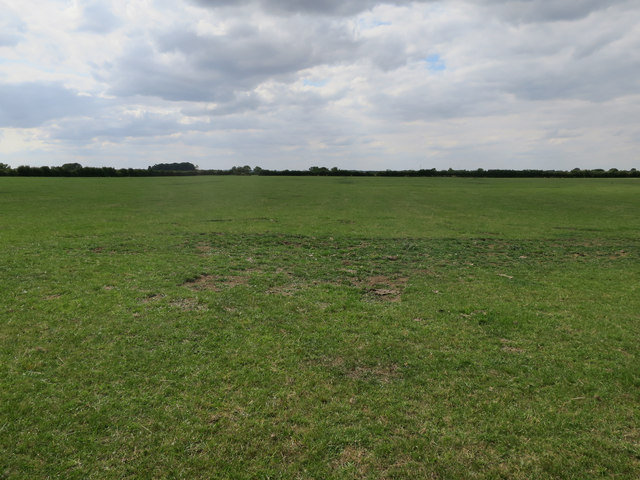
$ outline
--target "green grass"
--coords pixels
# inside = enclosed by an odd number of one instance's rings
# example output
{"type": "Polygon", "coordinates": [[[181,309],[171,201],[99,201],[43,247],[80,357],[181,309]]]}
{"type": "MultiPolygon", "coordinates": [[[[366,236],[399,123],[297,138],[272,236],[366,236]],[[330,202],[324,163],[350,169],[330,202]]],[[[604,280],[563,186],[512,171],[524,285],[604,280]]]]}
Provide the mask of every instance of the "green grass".
{"type": "Polygon", "coordinates": [[[68,179],[0,178],[0,478],[173,478],[302,479],[405,478],[567,479],[640,477],[640,237],[640,182],[632,180],[196,177],[68,179]]]}

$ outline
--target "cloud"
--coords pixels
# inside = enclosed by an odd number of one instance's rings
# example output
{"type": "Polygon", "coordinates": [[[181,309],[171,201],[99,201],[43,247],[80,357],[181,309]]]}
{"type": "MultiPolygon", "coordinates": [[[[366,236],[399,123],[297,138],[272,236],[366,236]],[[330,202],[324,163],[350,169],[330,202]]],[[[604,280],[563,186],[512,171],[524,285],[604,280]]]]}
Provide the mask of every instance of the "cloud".
{"type": "Polygon", "coordinates": [[[160,137],[177,134],[185,131],[197,129],[195,125],[188,126],[180,123],[180,116],[175,114],[161,114],[150,112],[125,112],[114,110],[116,111],[107,112],[98,120],[83,118],[73,118],[64,120],[50,130],[55,139],[68,141],[81,144],[89,140],[108,141],[116,143],[126,142],[128,139],[146,137],[160,137]]]}
{"type": "Polygon", "coordinates": [[[85,96],[81,96],[59,84],[23,83],[21,84],[0,84],[0,127],[21,128],[31,128],[39,126],[48,121],[67,117],[87,114],[94,111],[98,105],[95,99],[85,96]]]}
{"type": "Polygon", "coordinates": [[[496,13],[509,21],[518,22],[546,22],[579,20],[595,12],[607,9],[631,4],[628,0],[609,0],[605,2],[600,0],[582,0],[560,1],[534,0],[485,0],[483,2],[490,12],[496,13]]]}
{"type": "Polygon", "coordinates": [[[339,16],[350,16],[371,9],[376,6],[381,4],[408,5],[414,2],[399,0],[294,0],[243,0],[239,1],[233,0],[192,0],[197,4],[205,7],[216,8],[243,5],[247,5],[256,6],[269,13],[279,15],[288,15],[297,14],[339,16]]]}
{"type": "Polygon", "coordinates": [[[249,92],[267,80],[293,79],[300,71],[319,65],[335,64],[353,59],[359,44],[344,26],[329,23],[307,24],[299,20],[293,19],[274,28],[261,28],[256,25],[235,23],[224,35],[201,34],[189,29],[181,28],[155,34],[150,42],[139,45],[129,51],[115,63],[106,76],[112,94],[122,96],[143,95],[154,96],[173,101],[233,102],[237,97],[238,92],[249,92]]]}
{"type": "Polygon", "coordinates": [[[86,1],[82,7],[82,15],[78,26],[78,30],[97,34],[104,34],[112,32],[122,24],[121,20],[114,14],[108,3],[97,0],[86,1]]]}
{"type": "Polygon", "coordinates": [[[129,2],[125,0],[90,0],[66,1],[9,0],[0,11],[0,128],[27,129],[53,152],[99,161],[123,156],[142,162],[150,155],[170,162],[172,154],[193,159],[204,168],[215,168],[225,162],[260,164],[269,168],[304,168],[307,163],[367,168],[468,167],[516,166],[514,158],[530,169],[538,162],[564,162],[576,167],[575,159],[636,162],[640,124],[637,108],[640,91],[640,7],[633,1],[470,0],[433,1],[333,0],[205,0],[129,2]]]}
{"type": "Polygon", "coordinates": [[[22,19],[17,15],[15,11],[11,9],[6,5],[0,4],[0,47],[11,47],[17,45],[23,40],[27,30],[26,25],[22,19]]]}
{"type": "MultiPolygon", "coordinates": [[[[445,7],[454,2],[438,2],[434,0],[280,0],[190,0],[198,5],[210,8],[225,8],[243,6],[257,7],[270,14],[285,15],[306,14],[304,15],[352,16],[372,9],[380,5],[389,5],[409,8],[416,4],[438,4],[445,7]]],[[[605,2],[598,0],[580,0],[549,2],[548,0],[481,0],[477,2],[461,2],[473,5],[483,5],[487,7],[489,15],[497,15],[509,21],[516,22],[533,22],[566,21],[581,19],[595,12],[619,5],[630,5],[630,0],[612,0],[605,2]]]]}

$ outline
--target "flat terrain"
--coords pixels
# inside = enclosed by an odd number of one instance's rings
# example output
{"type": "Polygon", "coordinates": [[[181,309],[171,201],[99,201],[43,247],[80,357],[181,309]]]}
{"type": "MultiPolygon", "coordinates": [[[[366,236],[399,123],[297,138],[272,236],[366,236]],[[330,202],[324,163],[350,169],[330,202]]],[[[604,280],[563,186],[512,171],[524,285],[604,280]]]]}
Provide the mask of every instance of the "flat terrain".
{"type": "Polygon", "coordinates": [[[0,479],[60,478],[409,479],[533,479],[640,478],[640,182],[636,180],[580,179],[335,178],[201,177],[75,179],[0,177],[0,479]]]}

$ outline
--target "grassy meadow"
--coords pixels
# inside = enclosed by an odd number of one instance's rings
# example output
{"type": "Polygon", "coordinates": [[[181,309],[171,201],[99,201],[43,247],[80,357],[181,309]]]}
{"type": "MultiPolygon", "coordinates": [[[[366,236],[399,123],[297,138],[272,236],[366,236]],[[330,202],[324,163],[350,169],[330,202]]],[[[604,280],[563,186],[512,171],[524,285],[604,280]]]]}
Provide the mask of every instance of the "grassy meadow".
{"type": "Polygon", "coordinates": [[[181,479],[539,479],[640,478],[640,181],[615,179],[515,179],[279,177],[51,178],[0,177],[0,479],[181,479]]]}

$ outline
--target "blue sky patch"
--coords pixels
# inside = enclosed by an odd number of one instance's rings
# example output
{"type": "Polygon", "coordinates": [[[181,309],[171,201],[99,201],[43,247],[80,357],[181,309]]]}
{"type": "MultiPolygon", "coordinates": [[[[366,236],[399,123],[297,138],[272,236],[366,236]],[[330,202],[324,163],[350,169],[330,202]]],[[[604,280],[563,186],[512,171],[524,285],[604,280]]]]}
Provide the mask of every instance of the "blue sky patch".
{"type": "Polygon", "coordinates": [[[438,54],[432,54],[425,59],[427,66],[428,70],[436,72],[439,71],[443,71],[447,68],[445,63],[438,54]]]}
{"type": "Polygon", "coordinates": [[[304,86],[318,87],[322,87],[326,85],[328,82],[326,79],[318,80],[303,79],[303,82],[304,86]]]}
{"type": "Polygon", "coordinates": [[[378,27],[385,26],[389,26],[393,23],[389,21],[385,21],[375,18],[360,18],[358,21],[359,26],[364,30],[372,29],[378,27]]]}

